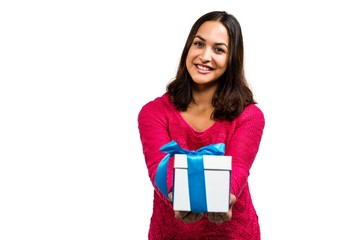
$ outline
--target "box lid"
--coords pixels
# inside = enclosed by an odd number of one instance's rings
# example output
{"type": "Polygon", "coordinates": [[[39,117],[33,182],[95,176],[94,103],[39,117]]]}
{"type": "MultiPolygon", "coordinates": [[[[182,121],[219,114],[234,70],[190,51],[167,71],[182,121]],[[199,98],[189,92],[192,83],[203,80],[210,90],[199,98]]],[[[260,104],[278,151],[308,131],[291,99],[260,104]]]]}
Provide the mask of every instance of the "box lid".
{"type": "MultiPolygon", "coordinates": [[[[204,169],[219,170],[231,170],[232,161],[232,157],[231,156],[227,156],[207,155],[203,155],[204,169]]],[[[185,154],[175,154],[174,157],[174,168],[187,168],[187,155],[185,154]]]]}

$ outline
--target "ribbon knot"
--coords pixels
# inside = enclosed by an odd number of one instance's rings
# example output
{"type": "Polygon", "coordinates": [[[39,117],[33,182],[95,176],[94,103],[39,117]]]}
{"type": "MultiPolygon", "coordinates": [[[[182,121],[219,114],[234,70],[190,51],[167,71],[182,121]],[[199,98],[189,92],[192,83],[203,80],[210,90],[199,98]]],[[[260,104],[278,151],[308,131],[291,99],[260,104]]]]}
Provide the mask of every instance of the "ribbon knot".
{"type": "Polygon", "coordinates": [[[221,143],[207,145],[196,150],[189,150],[182,148],[178,145],[176,141],[173,140],[168,143],[164,145],[160,148],[161,151],[168,154],[161,160],[158,166],[156,173],[155,180],[156,185],[165,197],[168,197],[167,178],[167,173],[169,158],[176,154],[186,154],[187,156],[188,174],[189,190],[191,211],[196,212],[207,212],[206,200],[205,181],[203,158],[203,155],[224,155],[225,149],[225,144],[221,143]]]}

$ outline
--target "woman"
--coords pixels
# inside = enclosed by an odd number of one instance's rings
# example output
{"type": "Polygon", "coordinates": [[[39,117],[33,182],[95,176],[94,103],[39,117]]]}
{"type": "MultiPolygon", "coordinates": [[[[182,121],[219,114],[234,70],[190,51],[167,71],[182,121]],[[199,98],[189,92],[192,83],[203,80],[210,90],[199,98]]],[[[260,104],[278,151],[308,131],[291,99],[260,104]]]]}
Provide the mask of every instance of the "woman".
{"type": "Polygon", "coordinates": [[[145,104],[140,111],[138,117],[139,132],[149,176],[154,188],[153,212],[148,235],[149,239],[237,239],[256,240],[260,239],[260,230],[257,214],[252,202],[248,184],[249,172],[258,151],[265,123],[263,113],[257,106],[244,75],[243,62],[243,42],[240,24],[234,16],[223,11],[214,11],[201,16],[192,26],[183,50],[176,76],[167,86],[166,92],[161,96],[145,104]],[[229,211],[225,213],[206,213],[174,211],[172,207],[171,197],[173,173],[173,156],[169,160],[167,183],[169,195],[165,196],[159,189],[155,182],[158,166],[166,154],[158,149],[171,141],[175,141],[184,149],[195,150],[207,145],[218,143],[225,143],[225,155],[232,156],[232,164],[229,211]]]}

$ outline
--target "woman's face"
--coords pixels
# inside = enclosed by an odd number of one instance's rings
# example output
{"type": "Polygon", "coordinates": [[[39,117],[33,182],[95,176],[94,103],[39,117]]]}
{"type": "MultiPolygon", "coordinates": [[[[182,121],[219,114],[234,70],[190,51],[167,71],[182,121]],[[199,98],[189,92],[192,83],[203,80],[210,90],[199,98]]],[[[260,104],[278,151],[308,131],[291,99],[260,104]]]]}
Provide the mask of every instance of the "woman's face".
{"type": "Polygon", "coordinates": [[[219,21],[207,21],[201,25],[197,32],[187,55],[186,64],[187,69],[194,82],[199,85],[211,83],[215,81],[225,72],[227,65],[229,50],[229,38],[227,30],[219,21]]]}

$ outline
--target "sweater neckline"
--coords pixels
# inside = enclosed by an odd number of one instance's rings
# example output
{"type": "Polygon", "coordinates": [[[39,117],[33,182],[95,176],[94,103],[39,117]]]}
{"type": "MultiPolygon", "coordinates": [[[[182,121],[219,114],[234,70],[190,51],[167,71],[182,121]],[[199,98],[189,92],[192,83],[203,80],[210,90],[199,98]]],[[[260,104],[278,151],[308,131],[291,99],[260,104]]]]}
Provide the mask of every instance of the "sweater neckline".
{"type": "Polygon", "coordinates": [[[167,94],[163,94],[166,96],[167,100],[167,101],[172,107],[174,114],[178,120],[179,123],[185,128],[194,134],[200,136],[201,134],[201,136],[209,134],[209,133],[213,131],[211,130],[215,128],[219,121],[215,120],[213,124],[206,129],[201,131],[197,130],[190,125],[191,124],[187,122],[181,114],[179,110],[177,110],[175,106],[171,102],[169,97],[167,94]]]}
{"type": "Polygon", "coordinates": [[[193,127],[181,114],[178,110],[177,112],[178,118],[182,119],[179,121],[183,122],[184,125],[195,133],[198,134],[203,134],[209,131],[211,131],[211,130],[217,122],[218,121],[215,121],[207,128],[203,130],[198,130],[193,127]]]}
{"type": "Polygon", "coordinates": [[[196,135],[203,135],[207,134],[213,130],[218,123],[218,121],[214,121],[214,123],[212,124],[207,128],[201,131],[197,130],[187,121],[186,120],[177,109],[174,109],[175,114],[178,120],[181,124],[182,126],[196,135]]]}

